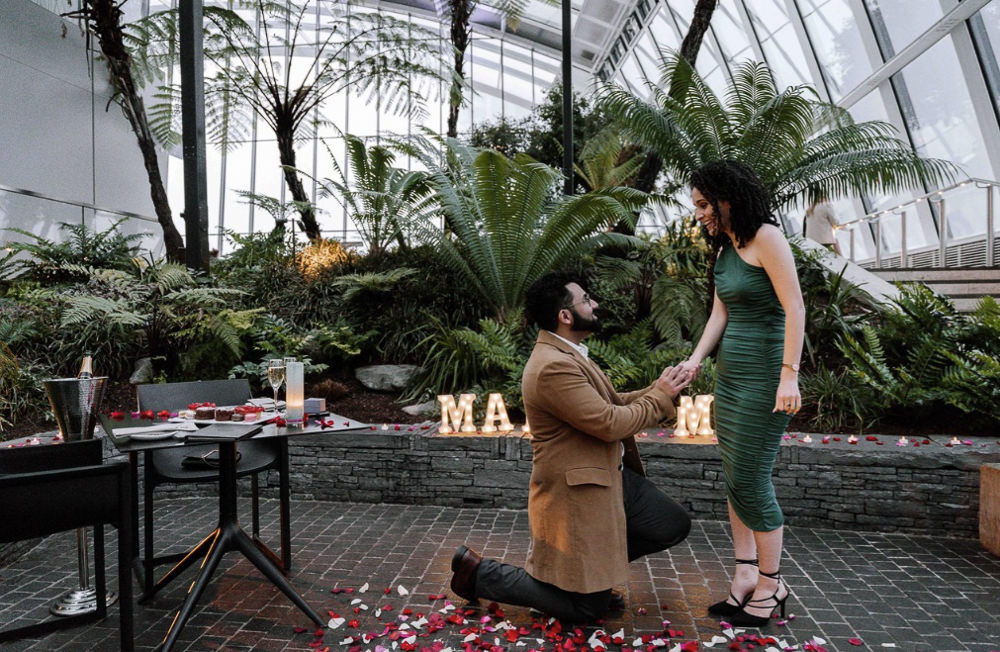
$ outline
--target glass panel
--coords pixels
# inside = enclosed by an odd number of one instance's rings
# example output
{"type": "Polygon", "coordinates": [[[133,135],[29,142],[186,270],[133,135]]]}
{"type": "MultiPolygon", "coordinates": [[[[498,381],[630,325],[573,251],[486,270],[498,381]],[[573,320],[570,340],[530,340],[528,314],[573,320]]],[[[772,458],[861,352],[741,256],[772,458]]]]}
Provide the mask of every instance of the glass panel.
{"type": "Polygon", "coordinates": [[[668,16],[665,8],[661,7],[650,24],[647,30],[656,44],[657,48],[665,50],[675,49],[679,49],[680,43],[677,33],[668,16]]]}
{"type": "Polygon", "coordinates": [[[249,190],[251,186],[251,146],[248,142],[231,150],[226,156],[226,191],[224,195],[225,207],[225,228],[244,233],[249,232],[249,208],[243,199],[236,194],[235,190],[249,190]]]}
{"type": "Polygon", "coordinates": [[[713,15],[711,28],[714,32],[726,58],[731,61],[736,61],[753,57],[749,39],[738,11],[735,4],[736,0],[722,0],[713,15]]]}
{"type": "MultiPolygon", "coordinates": [[[[995,178],[978,125],[971,98],[960,69],[956,51],[951,39],[947,37],[934,46],[900,72],[913,107],[913,115],[907,117],[915,146],[921,154],[950,160],[959,165],[967,175],[984,178],[995,178]]],[[[953,201],[949,197],[948,222],[952,231],[958,236],[984,231],[982,215],[973,204],[960,197],[953,201]]]]}
{"type": "Polygon", "coordinates": [[[898,52],[943,16],[940,0],[865,0],[876,28],[877,32],[883,30],[890,40],[890,51],[886,53],[890,56],[898,52]]]}
{"type": "Polygon", "coordinates": [[[836,101],[868,76],[873,70],[865,51],[855,17],[847,0],[827,0],[817,8],[804,15],[804,22],[831,95],[831,100],[836,101]]]}
{"type": "Polygon", "coordinates": [[[979,14],[987,31],[994,54],[1000,52],[1000,0],[994,0],[980,11],[979,14]]]}
{"type": "Polygon", "coordinates": [[[793,28],[790,23],[783,6],[775,0],[761,0],[747,6],[761,41],[761,46],[779,88],[800,84],[810,81],[805,63],[805,57],[793,28]]]}
{"type": "MultiPolygon", "coordinates": [[[[644,78],[635,58],[633,55],[628,55],[625,59],[619,74],[634,89],[643,87],[644,78]]],[[[647,94],[643,91],[642,98],[647,94]]]]}

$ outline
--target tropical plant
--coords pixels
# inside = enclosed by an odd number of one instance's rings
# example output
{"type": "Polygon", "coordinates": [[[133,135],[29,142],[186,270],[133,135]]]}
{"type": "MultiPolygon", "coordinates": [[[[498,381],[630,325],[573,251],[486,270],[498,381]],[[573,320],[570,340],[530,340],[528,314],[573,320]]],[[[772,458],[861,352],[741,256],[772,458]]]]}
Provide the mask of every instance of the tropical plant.
{"type": "Polygon", "coordinates": [[[559,172],[524,155],[510,159],[494,150],[477,151],[449,140],[450,159],[457,162],[450,170],[440,167],[434,155],[423,157],[424,163],[431,170],[429,180],[436,193],[435,199],[452,230],[447,233],[429,221],[419,224],[423,238],[437,247],[443,262],[454,270],[491,307],[499,321],[504,321],[507,314],[523,305],[525,291],[539,276],[601,245],[634,246],[637,240],[619,234],[601,231],[620,221],[631,221],[647,196],[631,189],[619,188],[566,197],[558,192],[559,172]]]}
{"type": "Polygon", "coordinates": [[[132,361],[140,357],[149,357],[160,367],[171,371],[175,369],[192,376],[203,376],[212,369],[239,359],[243,346],[241,339],[251,328],[259,309],[234,310],[229,305],[242,291],[204,285],[188,270],[179,264],[158,262],[135,257],[129,270],[91,268],[78,265],[63,265],[67,272],[87,279],[86,283],[65,287],[45,287],[33,291],[36,300],[49,301],[59,308],[60,326],[68,336],[58,343],[68,359],[76,359],[82,351],[90,351],[102,360],[102,368],[111,377],[130,370],[132,361]]]}
{"type": "Polygon", "coordinates": [[[836,370],[827,368],[821,360],[813,371],[801,374],[802,403],[810,409],[809,425],[818,432],[839,432],[847,428],[856,427],[862,432],[877,420],[879,411],[871,388],[859,383],[846,366],[836,370]]]}
{"type": "Polygon", "coordinates": [[[436,247],[425,243],[406,250],[393,249],[378,257],[363,257],[344,265],[336,276],[322,285],[330,291],[333,308],[345,316],[358,333],[376,331],[378,337],[367,342],[362,358],[419,364],[423,361],[424,351],[421,344],[434,330],[434,318],[443,319],[452,327],[475,326],[488,312],[481,298],[462,277],[446,265],[436,247]]]}
{"type": "Polygon", "coordinates": [[[631,145],[623,139],[621,129],[618,125],[612,124],[605,127],[592,138],[585,142],[579,153],[579,163],[574,163],[574,168],[577,175],[590,190],[597,190],[634,185],[634,178],[643,164],[643,159],[636,146],[631,145]]]}
{"type": "MultiPolygon", "coordinates": [[[[216,73],[206,76],[205,98],[213,141],[227,149],[244,139],[256,115],[275,135],[284,179],[298,210],[302,230],[311,240],[321,236],[314,208],[296,166],[296,144],[315,128],[325,101],[346,90],[377,104],[380,110],[420,116],[424,99],[439,81],[449,82],[450,76],[440,77],[439,64],[444,58],[437,31],[381,11],[364,11],[349,3],[322,3],[323,19],[317,22],[314,2],[307,0],[238,0],[238,9],[252,11],[260,29],[244,20],[239,12],[218,8],[206,12],[205,54],[212,62],[216,73]]],[[[173,36],[175,11],[156,14],[145,21],[150,35],[173,36]]],[[[158,116],[158,129],[168,132],[175,127],[176,110],[158,116]]],[[[178,88],[163,89],[171,103],[176,103],[178,88]]]]}
{"type": "Polygon", "coordinates": [[[282,231],[289,220],[289,216],[294,212],[303,210],[312,206],[303,206],[303,202],[295,200],[283,201],[278,198],[264,194],[260,194],[245,190],[237,190],[236,194],[243,199],[243,203],[259,208],[268,214],[275,223],[274,231],[282,231]]]}
{"type": "Polygon", "coordinates": [[[830,362],[837,354],[836,348],[829,346],[844,334],[856,335],[861,325],[873,318],[877,303],[862,287],[847,282],[844,278],[847,266],[835,274],[829,272],[819,261],[823,253],[818,251],[806,252],[793,240],[792,244],[806,312],[804,347],[809,363],[818,369],[824,357],[830,362]]]}
{"type": "MultiPolygon", "coordinates": [[[[251,383],[255,392],[267,393],[271,391],[267,378],[268,363],[272,359],[281,359],[283,355],[268,354],[258,362],[252,361],[243,361],[231,368],[228,373],[228,378],[232,379],[239,378],[247,378],[251,383]]],[[[303,372],[305,376],[311,376],[322,373],[327,370],[329,366],[323,363],[314,363],[310,358],[299,356],[297,360],[303,364],[303,372]]]]}
{"type": "Polygon", "coordinates": [[[537,335],[537,328],[523,329],[520,311],[514,311],[503,321],[487,317],[479,321],[477,330],[467,327],[453,328],[434,318],[434,331],[421,343],[426,355],[420,369],[411,382],[404,399],[415,399],[428,394],[450,393],[477,388],[502,392],[506,406],[521,407],[521,376],[537,335]]]}
{"type": "Polygon", "coordinates": [[[798,85],[779,91],[769,69],[764,63],[749,61],[737,65],[722,101],[687,60],[669,52],[662,57],[659,82],[645,81],[653,99],[647,103],[616,83],[605,84],[600,91],[603,107],[617,120],[626,134],[658,157],[668,177],[668,186],[677,189],[686,183],[692,172],[703,164],[720,159],[737,159],[756,171],[768,189],[777,211],[797,202],[808,203],[818,197],[856,196],[875,191],[894,193],[909,188],[939,185],[953,178],[958,170],[951,162],[918,156],[907,144],[897,138],[893,126],[881,121],[855,123],[847,110],[819,100],[813,88],[798,85]]]}
{"type": "Polygon", "coordinates": [[[108,69],[110,81],[114,90],[113,101],[119,105],[137,140],[150,187],[150,196],[158,222],[162,229],[167,258],[182,263],[184,243],[173,221],[173,217],[158,161],[157,145],[144,104],[143,86],[161,74],[161,69],[149,63],[145,45],[149,40],[138,25],[124,25],[121,21],[124,14],[122,7],[128,0],[82,0],[79,9],[65,15],[81,20],[90,34],[94,35],[108,69]]]}
{"type": "Polygon", "coordinates": [[[370,293],[382,293],[391,291],[398,286],[399,282],[416,274],[417,269],[406,267],[400,267],[384,272],[370,272],[355,274],[346,274],[338,277],[331,282],[333,286],[343,290],[342,298],[346,303],[360,297],[364,297],[370,293]]]}
{"type": "Polygon", "coordinates": [[[849,373],[870,391],[873,402],[881,412],[912,420],[925,418],[933,412],[942,413],[968,414],[985,423],[996,423],[997,388],[995,383],[1000,355],[1000,308],[994,299],[985,298],[974,313],[966,315],[957,312],[949,302],[921,284],[903,285],[895,304],[880,309],[876,320],[862,326],[858,335],[844,334],[838,342],[838,347],[850,364],[849,373]]]}
{"type": "Polygon", "coordinates": [[[685,351],[667,346],[657,346],[651,319],[645,319],[637,324],[631,331],[613,336],[605,341],[590,338],[587,343],[591,355],[606,373],[618,391],[631,391],[646,387],[659,377],[665,367],[683,361],[685,351]]]}
{"type": "Polygon", "coordinates": [[[336,157],[327,145],[327,151],[338,178],[327,178],[320,182],[321,196],[332,197],[340,202],[348,216],[356,227],[370,255],[379,257],[393,241],[402,249],[408,248],[406,234],[412,221],[425,211],[430,192],[425,173],[394,167],[395,155],[389,148],[377,145],[369,148],[362,139],[348,134],[346,138],[350,178],[341,170],[336,157]]]}
{"type": "Polygon", "coordinates": [[[61,282],[70,279],[71,272],[67,265],[124,270],[130,268],[132,259],[141,254],[140,242],[147,233],[123,234],[118,227],[128,219],[123,217],[102,231],[91,230],[84,224],[60,223],[60,230],[66,234],[58,243],[28,231],[14,227],[6,229],[26,237],[28,241],[12,242],[7,245],[11,255],[22,253],[29,256],[20,258],[11,264],[11,274],[48,283],[61,282]]]}
{"type": "Polygon", "coordinates": [[[956,328],[957,346],[945,348],[942,352],[953,364],[944,375],[940,383],[949,392],[947,401],[964,412],[974,414],[987,421],[998,422],[997,407],[1000,403],[1000,305],[994,297],[987,296],[982,298],[973,311],[956,328]]]}
{"type": "Polygon", "coordinates": [[[654,239],[641,235],[644,246],[627,253],[624,257],[599,255],[588,273],[590,293],[599,298],[606,331],[621,333],[633,329],[639,321],[650,317],[661,342],[672,348],[697,339],[708,316],[704,303],[709,248],[698,225],[690,217],[666,225],[664,235],[654,239]]]}
{"type": "MultiPolygon", "coordinates": [[[[556,169],[562,169],[564,148],[563,143],[563,85],[557,81],[546,92],[542,100],[532,110],[531,114],[520,119],[502,117],[494,121],[487,120],[473,125],[468,142],[475,147],[496,149],[510,158],[518,154],[525,154],[556,169]]],[[[589,143],[609,125],[610,119],[601,107],[595,104],[589,96],[574,92],[572,102],[574,153],[574,161],[577,166],[583,163],[580,145],[589,143]]],[[[583,193],[591,189],[580,175],[578,170],[574,170],[574,188],[583,193]]],[[[627,151],[633,151],[634,147],[628,146],[627,151]]]]}

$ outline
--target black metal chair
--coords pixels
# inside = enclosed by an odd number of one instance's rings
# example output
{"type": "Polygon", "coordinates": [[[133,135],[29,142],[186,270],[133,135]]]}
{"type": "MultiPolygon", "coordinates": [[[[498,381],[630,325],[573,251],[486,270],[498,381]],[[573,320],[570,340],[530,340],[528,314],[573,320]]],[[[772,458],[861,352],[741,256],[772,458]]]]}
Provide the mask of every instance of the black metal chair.
{"type": "MultiPolygon", "coordinates": [[[[243,441],[238,443],[237,477],[251,476],[252,524],[252,536],[263,552],[272,558],[273,562],[287,574],[291,568],[290,519],[290,494],[287,439],[283,437],[256,441],[243,441]],[[273,469],[279,472],[280,524],[280,558],[276,557],[269,548],[261,543],[260,534],[258,473],[273,469]]],[[[145,589],[141,601],[149,599],[158,588],[153,581],[154,566],[181,561],[187,553],[156,557],[153,536],[153,491],[157,485],[168,483],[195,483],[218,482],[219,471],[211,468],[190,468],[182,465],[185,457],[207,454],[218,449],[213,444],[153,450],[144,454],[144,546],[142,563],[145,589]]],[[[251,397],[250,386],[245,379],[138,385],[137,390],[139,410],[178,411],[195,402],[213,402],[220,406],[242,405],[251,397]]]]}
{"type": "Polygon", "coordinates": [[[131,513],[131,489],[129,466],[126,462],[103,464],[101,441],[92,439],[52,445],[0,449],[0,542],[15,542],[82,527],[93,527],[95,588],[97,597],[97,612],[58,618],[0,632],[0,642],[43,635],[54,630],[104,618],[107,613],[103,526],[108,523],[118,529],[118,573],[120,629],[120,649],[129,652],[133,651],[133,600],[130,567],[133,536],[131,513]]]}

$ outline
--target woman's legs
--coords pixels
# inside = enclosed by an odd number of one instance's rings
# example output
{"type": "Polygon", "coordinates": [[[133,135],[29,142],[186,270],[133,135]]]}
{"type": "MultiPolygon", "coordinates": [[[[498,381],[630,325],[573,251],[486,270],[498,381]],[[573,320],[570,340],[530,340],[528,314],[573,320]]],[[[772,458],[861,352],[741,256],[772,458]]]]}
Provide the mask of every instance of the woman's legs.
{"type": "MultiPolygon", "coordinates": [[[[732,535],[734,544],[734,550],[735,558],[739,560],[752,560],[758,558],[758,545],[754,534],[738,517],[732,507],[727,500],[732,535]]],[[[758,583],[758,568],[749,564],[737,564],[730,590],[731,595],[741,599],[754,590],[758,583]]],[[[769,568],[764,561],[762,556],[759,565],[769,568]]],[[[731,596],[726,602],[733,604],[731,596]]]]}
{"type": "Polygon", "coordinates": [[[783,526],[767,532],[751,532],[754,539],[759,558],[759,573],[752,600],[743,610],[748,614],[761,617],[769,617],[777,604],[775,600],[770,598],[775,597],[780,601],[788,594],[788,590],[777,575],[780,568],[783,540],[783,526]],[[775,575],[775,577],[766,577],[764,573],[775,575]]]}

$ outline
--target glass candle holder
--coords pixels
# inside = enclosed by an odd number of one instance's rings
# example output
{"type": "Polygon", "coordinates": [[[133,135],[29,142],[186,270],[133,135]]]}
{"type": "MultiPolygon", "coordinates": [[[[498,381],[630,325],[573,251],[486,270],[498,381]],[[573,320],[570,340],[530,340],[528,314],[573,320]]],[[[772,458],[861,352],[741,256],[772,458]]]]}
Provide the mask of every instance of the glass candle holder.
{"type": "Polygon", "coordinates": [[[286,364],[286,405],[285,420],[289,423],[301,423],[304,418],[304,376],[303,363],[299,362],[290,362],[286,364]]]}

